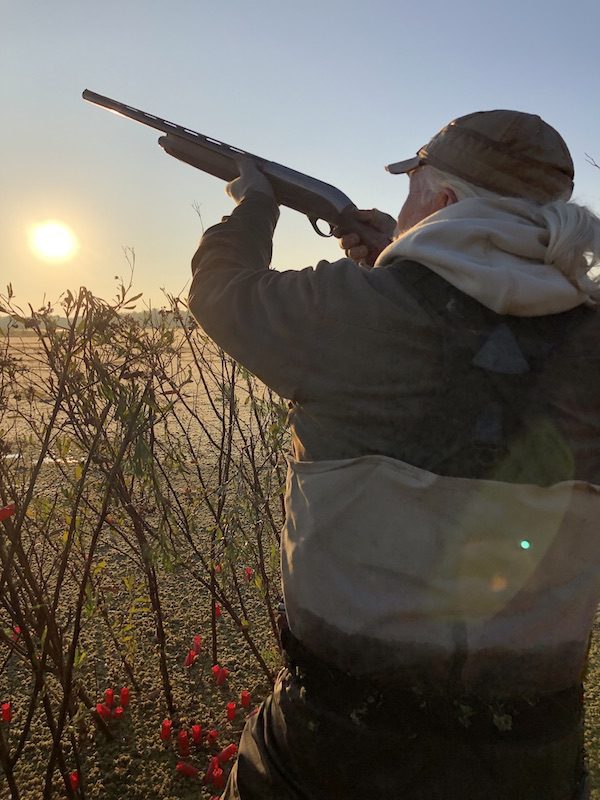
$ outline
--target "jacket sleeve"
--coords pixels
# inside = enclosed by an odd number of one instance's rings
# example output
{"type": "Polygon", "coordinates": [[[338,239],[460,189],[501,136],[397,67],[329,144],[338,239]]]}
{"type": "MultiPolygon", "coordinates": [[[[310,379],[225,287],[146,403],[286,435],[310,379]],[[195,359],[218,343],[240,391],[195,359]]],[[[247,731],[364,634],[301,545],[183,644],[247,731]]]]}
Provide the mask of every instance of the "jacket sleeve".
{"type": "Polygon", "coordinates": [[[190,311],[206,332],[221,348],[283,397],[294,400],[304,397],[319,357],[319,346],[322,320],[318,270],[311,268],[281,272],[269,269],[272,252],[272,237],[279,214],[277,205],[266,195],[253,191],[236,207],[230,216],[206,231],[192,262],[193,279],[189,299],[190,311]]]}

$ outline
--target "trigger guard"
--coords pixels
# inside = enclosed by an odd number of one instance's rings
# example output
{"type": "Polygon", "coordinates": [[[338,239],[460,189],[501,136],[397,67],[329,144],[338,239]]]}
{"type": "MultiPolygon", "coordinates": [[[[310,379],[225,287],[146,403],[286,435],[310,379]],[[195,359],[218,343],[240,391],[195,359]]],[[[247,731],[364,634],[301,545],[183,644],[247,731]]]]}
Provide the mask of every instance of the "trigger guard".
{"type": "Polygon", "coordinates": [[[318,235],[324,238],[329,238],[333,236],[333,226],[327,222],[330,226],[329,233],[325,233],[319,228],[318,223],[320,218],[316,217],[308,217],[308,218],[313,229],[318,235]]]}

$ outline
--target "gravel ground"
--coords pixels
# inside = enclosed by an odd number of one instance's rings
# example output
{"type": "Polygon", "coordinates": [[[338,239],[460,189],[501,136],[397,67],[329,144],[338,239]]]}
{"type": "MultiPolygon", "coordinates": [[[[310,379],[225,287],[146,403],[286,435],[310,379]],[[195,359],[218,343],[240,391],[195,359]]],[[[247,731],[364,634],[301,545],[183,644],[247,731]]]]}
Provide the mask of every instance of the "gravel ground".
{"type": "MultiPolygon", "coordinates": [[[[141,646],[136,662],[136,671],[141,689],[139,694],[132,690],[130,705],[119,722],[110,722],[115,739],[109,742],[87,722],[81,724],[84,788],[86,798],[112,800],[187,800],[212,797],[211,793],[196,779],[184,778],[174,770],[178,759],[174,741],[162,742],[159,735],[161,723],[167,714],[163,701],[152,633],[148,626],[140,625],[139,638],[141,646]]],[[[195,664],[189,670],[183,667],[183,658],[192,636],[197,633],[209,633],[208,608],[194,596],[180,591],[181,583],[172,577],[162,584],[166,610],[166,622],[175,701],[180,713],[180,725],[190,730],[192,724],[201,724],[205,730],[216,728],[219,732],[218,745],[193,747],[187,762],[194,765],[203,773],[211,757],[227,744],[237,742],[246,716],[238,712],[233,723],[226,720],[225,704],[238,700],[243,688],[251,692],[253,705],[268,693],[268,683],[256,668],[250,652],[229,620],[224,616],[219,620],[220,660],[231,672],[224,687],[216,688],[211,671],[212,661],[205,647],[195,664]]],[[[600,800],[600,624],[593,643],[587,686],[587,716],[586,735],[593,800],[600,800]]],[[[18,779],[22,800],[40,800],[48,747],[47,732],[42,725],[37,725],[20,763],[18,779]]],[[[98,629],[94,670],[90,670],[89,690],[96,700],[101,700],[105,687],[114,686],[117,691],[124,682],[122,667],[109,653],[109,643],[98,629]]],[[[256,632],[266,653],[270,645],[269,634],[256,632]]],[[[8,789],[5,784],[0,790],[1,800],[10,800],[8,789]]],[[[22,676],[16,668],[12,675],[14,697],[16,683],[22,676]]],[[[56,797],[65,796],[56,782],[56,797]]],[[[276,665],[276,654],[271,652],[272,664],[276,665]]]]}
{"type": "MultiPolygon", "coordinates": [[[[218,622],[219,663],[230,671],[223,687],[216,687],[211,668],[209,607],[207,601],[195,592],[182,591],[181,575],[162,576],[161,586],[168,646],[167,651],[177,717],[173,719],[173,734],[180,727],[191,733],[192,724],[200,724],[204,731],[218,729],[218,741],[213,745],[192,746],[186,762],[198,768],[203,775],[213,755],[229,744],[238,742],[246,714],[268,693],[269,684],[231,620],[223,613],[218,622]],[[184,667],[183,662],[195,634],[203,635],[202,651],[191,668],[184,667]],[[242,689],[250,692],[252,703],[247,711],[239,708],[242,689]],[[237,702],[236,717],[232,722],[226,719],[226,704],[237,702]]],[[[181,800],[213,796],[198,780],[180,776],[175,768],[179,759],[174,736],[167,743],[160,739],[161,722],[168,716],[158,667],[157,648],[153,628],[149,620],[139,619],[136,639],[138,647],[134,669],[141,691],[130,690],[131,701],[122,718],[108,724],[115,738],[110,742],[92,725],[90,715],[85,711],[77,728],[82,756],[82,782],[86,798],[112,800],[181,800]]],[[[103,625],[99,624],[87,630],[82,643],[90,654],[86,672],[86,687],[94,703],[102,702],[105,688],[114,687],[116,695],[124,684],[130,685],[103,625]]],[[[16,771],[21,800],[38,800],[42,797],[45,768],[48,755],[48,730],[39,718],[16,771]]],[[[22,668],[15,664],[0,680],[0,696],[9,691],[14,706],[14,726],[10,737],[18,736],[21,705],[19,695],[25,702],[29,678],[22,668]]],[[[274,666],[278,663],[268,632],[260,629],[261,603],[252,600],[253,589],[249,586],[247,599],[252,632],[264,654],[274,666]]],[[[0,788],[0,799],[7,800],[11,797],[4,783],[0,788]]],[[[56,780],[56,797],[64,796],[64,790],[56,780]]]]}
{"type": "Polygon", "coordinates": [[[592,789],[591,800],[600,800],[600,614],[596,621],[590,654],[589,670],[586,682],[586,744],[590,774],[590,781],[592,789]]]}

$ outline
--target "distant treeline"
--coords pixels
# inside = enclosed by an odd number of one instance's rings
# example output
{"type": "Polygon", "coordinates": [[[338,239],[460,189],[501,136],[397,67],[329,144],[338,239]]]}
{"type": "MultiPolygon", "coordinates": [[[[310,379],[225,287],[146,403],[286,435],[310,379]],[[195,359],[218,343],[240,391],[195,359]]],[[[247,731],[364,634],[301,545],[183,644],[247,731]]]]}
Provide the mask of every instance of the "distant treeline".
{"type": "MultiPolygon", "coordinates": [[[[132,318],[142,324],[155,325],[160,322],[174,328],[178,328],[187,323],[192,319],[191,314],[183,312],[178,316],[168,309],[160,308],[162,309],[153,309],[136,312],[127,312],[120,315],[132,318]]],[[[0,315],[0,334],[6,334],[10,328],[11,331],[27,330],[33,326],[33,320],[30,322],[29,320],[19,321],[7,315],[0,315]]],[[[68,327],[68,318],[57,315],[52,317],[57,327],[68,327]]]]}

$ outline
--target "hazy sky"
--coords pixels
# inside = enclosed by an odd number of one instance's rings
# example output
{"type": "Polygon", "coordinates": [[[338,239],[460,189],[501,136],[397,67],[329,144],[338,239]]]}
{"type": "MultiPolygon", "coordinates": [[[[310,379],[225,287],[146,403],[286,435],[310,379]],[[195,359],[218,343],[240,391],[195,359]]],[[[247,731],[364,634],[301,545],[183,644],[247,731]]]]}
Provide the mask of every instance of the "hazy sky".
{"type": "MultiPolygon", "coordinates": [[[[128,274],[123,246],[136,249],[135,287],[157,306],[162,304],[161,287],[174,294],[184,289],[201,228],[194,204],[199,204],[205,226],[216,222],[232,208],[222,182],[166,156],[156,143],[157,132],[84,103],[80,93],[86,87],[318,177],[339,187],[361,207],[378,207],[395,215],[406,194],[407,178],[386,174],[384,164],[412,156],[439,128],[454,117],[480,109],[512,108],[539,114],[564,134],[577,168],[575,198],[600,211],[600,171],[587,164],[586,152],[600,161],[600,59],[598,54],[599,0],[504,0],[431,0],[427,3],[337,0],[207,2],[203,0],[0,0],[0,291],[10,280],[19,300],[37,305],[83,284],[104,298],[113,295],[116,274],[128,274]],[[69,262],[45,263],[29,249],[28,230],[49,218],[71,226],[80,241],[79,253],[69,262]]],[[[336,242],[317,238],[303,216],[285,209],[276,232],[274,266],[297,268],[342,255],[336,242]]]]}

